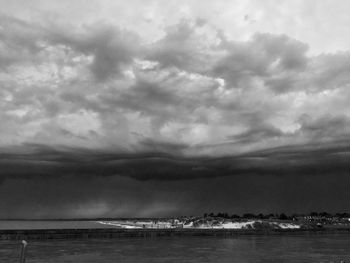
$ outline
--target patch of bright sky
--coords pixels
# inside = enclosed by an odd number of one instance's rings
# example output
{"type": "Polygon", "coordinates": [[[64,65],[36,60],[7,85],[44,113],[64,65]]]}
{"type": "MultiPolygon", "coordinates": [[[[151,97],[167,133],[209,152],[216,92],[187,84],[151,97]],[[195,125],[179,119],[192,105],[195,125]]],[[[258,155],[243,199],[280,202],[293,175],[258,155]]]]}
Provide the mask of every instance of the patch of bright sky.
{"type": "Polygon", "coordinates": [[[318,1],[306,0],[249,0],[245,1],[231,0],[204,1],[200,0],[170,0],[166,1],[160,0],[131,0],[127,1],[117,0],[91,0],[87,3],[82,0],[71,1],[67,0],[54,1],[40,0],[27,1],[21,0],[0,0],[0,4],[4,13],[17,16],[29,20],[43,20],[47,23],[54,22],[78,24],[87,24],[99,21],[104,21],[136,31],[145,41],[159,39],[164,33],[164,26],[174,24],[183,19],[201,19],[221,30],[232,39],[240,40],[247,39],[256,32],[267,32],[277,34],[284,34],[310,44],[310,53],[315,54],[326,52],[335,52],[339,50],[346,50],[350,45],[350,37],[349,30],[350,18],[349,14],[350,8],[350,2],[342,0],[322,0],[318,1]]]}

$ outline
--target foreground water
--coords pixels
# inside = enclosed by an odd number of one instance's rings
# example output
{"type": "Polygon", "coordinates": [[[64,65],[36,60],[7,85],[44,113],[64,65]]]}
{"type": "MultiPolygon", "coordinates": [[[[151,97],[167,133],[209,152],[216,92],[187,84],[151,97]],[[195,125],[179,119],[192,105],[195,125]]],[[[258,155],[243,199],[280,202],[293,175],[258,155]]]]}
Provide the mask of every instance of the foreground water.
{"type": "MultiPolygon", "coordinates": [[[[288,263],[303,262],[338,262],[343,261],[350,262],[350,234],[312,234],[310,235],[247,236],[241,236],[229,238],[207,237],[198,237],[144,238],[100,239],[92,240],[55,240],[33,241],[28,244],[27,263],[97,263],[109,263],[122,262],[129,263],[166,262],[187,263],[220,262],[248,263],[253,262],[284,262],[288,263]]],[[[0,241],[0,262],[18,262],[19,252],[19,242],[0,241]]]]}

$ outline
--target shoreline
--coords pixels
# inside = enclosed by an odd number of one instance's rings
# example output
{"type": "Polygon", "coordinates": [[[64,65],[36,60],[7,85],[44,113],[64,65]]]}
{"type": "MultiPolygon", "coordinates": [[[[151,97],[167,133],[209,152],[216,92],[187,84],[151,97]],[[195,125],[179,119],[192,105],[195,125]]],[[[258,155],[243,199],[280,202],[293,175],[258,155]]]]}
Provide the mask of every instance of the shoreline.
{"type": "Polygon", "coordinates": [[[208,236],[229,237],[245,235],[288,235],[303,234],[307,235],[328,234],[350,234],[350,228],[335,228],[313,229],[233,229],[131,229],[109,228],[92,228],[88,229],[38,229],[16,230],[0,230],[0,240],[37,240],[60,239],[88,239],[103,238],[107,239],[114,238],[136,237],[141,238],[168,237],[208,236]]]}

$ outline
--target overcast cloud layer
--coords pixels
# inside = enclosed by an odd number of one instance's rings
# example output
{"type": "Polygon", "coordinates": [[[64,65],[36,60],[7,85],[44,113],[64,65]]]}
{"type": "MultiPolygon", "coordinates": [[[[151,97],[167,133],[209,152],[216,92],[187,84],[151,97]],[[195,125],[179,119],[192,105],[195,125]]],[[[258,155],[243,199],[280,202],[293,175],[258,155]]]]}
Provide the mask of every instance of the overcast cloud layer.
{"type": "Polygon", "coordinates": [[[0,81],[1,213],[1,217],[30,217],[29,211],[33,208],[34,217],[124,216],[157,216],[220,209],[230,212],[269,211],[273,210],[300,211],[311,209],[345,210],[350,206],[343,186],[349,186],[350,91],[350,33],[348,28],[350,4],[345,1],[243,1],[166,1],[90,1],[88,5],[83,1],[0,1],[0,81]],[[283,196],[283,190],[287,184],[293,188],[283,196]],[[206,204],[202,201],[207,192],[212,193],[206,204]],[[307,193],[310,180],[315,183],[307,193]],[[18,196],[14,198],[14,188],[19,190],[18,196]],[[78,185],[81,189],[79,194],[74,191],[78,185]],[[304,197],[310,201],[303,204],[304,197]]]}

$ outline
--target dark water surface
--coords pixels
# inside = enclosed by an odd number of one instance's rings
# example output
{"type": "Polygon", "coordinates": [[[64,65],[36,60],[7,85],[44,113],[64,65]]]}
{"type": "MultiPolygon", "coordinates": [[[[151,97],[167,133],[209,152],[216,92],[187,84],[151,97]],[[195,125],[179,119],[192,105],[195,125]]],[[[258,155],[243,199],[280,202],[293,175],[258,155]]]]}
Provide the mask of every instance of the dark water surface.
{"type": "MultiPolygon", "coordinates": [[[[141,238],[102,239],[86,240],[58,240],[30,241],[28,246],[27,263],[66,263],[70,262],[103,263],[125,262],[129,263],[158,262],[174,262],[178,263],[185,262],[193,263],[214,262],[233,262],[237,263],[264,262],[338,262],[342,260],[350,263],[350,234],[299,234],[297,235],[272,235],[240,236],[227,238],[215,237],[175,237],[141,238]]],[[[19,242],[7,241],[0,241],[0,262],[13,263],[18,262],[20,246],[19,242]]]]}
{"type": "Polygon", "coordinates": [[[75,221],[69,220],[59,220],[61,221],[53,220],[0,220],[0,230],[4,230],[11,229],[9,230],[28,229],[80,229],[103,228],[116,228],[115,226],[103,225],[94,220],[89,221],[73,220],[75,221]]]}

